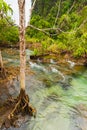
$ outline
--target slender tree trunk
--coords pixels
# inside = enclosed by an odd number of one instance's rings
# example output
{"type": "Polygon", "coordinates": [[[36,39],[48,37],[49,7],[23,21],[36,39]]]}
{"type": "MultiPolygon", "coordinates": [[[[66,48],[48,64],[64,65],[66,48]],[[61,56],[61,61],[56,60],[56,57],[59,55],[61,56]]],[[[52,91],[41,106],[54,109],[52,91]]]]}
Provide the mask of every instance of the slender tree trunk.
{"type": "Polygon", "coordinates": [[[3,63],[2,59],[1,50],[0,51],[0,67],[3,68],[3,63]]]}
{"type": "Polygon", "coordinates": [[[18,0],[19,10],[19,32],[20,46],[20,86],[21,90],[24,90],[25,92],[25,72],[26,62],[25,47],[25,0],[18,0]]]}
{"type": "Polygon", "coordinates": [[[0,52],[0,70],[2,78],[5,78],[6,76],[5,68],[4,67],[2,58],[1,49],[0,52]]]}
{"type": "Polygon", "coordinates": [[[15,125],[15,121],[17,120],[19,112],[20,113],[25,114],[25,113],[30,115],[32,116],[36,116],[36,109],[31,106],[29,100],[29,96],[26,94],[25,89],[25,72],[26,62],[25,47],[25,0],[18,0],[19,10],[19,30],[20,46],[20,93],[18,97],[16,98],[18,99],[14,99],[13,102],[14,103],[15,103],[14,109],[12,111],[8,116],[5,121],[4,121],[2,125],[5,125],[6,128],[7,124],[8,121],[9,125],[8,127],[12,126],[10,125],[14,126],[15,125]]]}

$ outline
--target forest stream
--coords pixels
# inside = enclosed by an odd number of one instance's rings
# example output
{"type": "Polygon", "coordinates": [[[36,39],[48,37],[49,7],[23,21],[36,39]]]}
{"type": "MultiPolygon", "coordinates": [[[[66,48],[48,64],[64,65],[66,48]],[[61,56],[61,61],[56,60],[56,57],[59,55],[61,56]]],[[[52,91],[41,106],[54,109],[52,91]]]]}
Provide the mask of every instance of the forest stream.
{"type": "MultiPolygon", "coordinates": [[[[37,113],[36,118],[33,118],[33,117],[26,122],[22,124],[20,128],[10,128],[7,130],[87,130],[87,68],[83,66],[78,65],[80,66],[74,65],[76,64],[71,61],[65,61],[69,63],[65,64],[61,64],[55,63],[57,62],[52,59],[51,58],[49,63],[45,63],[43,64],[39,59],[36,61],[31,61],[28,59],[31,52],[27,50],[27,67],[31,69],[33,73],[34,74],[26,74],[26,91],[30,98],[30,101],[33,106],[37,109],[37,113]]],[[[10,55],[5,51],[3,51],[3,57],[6,62],[7,60],[7,66],[18,66],[19,64],[19,52],[20,51],[11,49],[13,50],[9,50],[13,52],[15,51],[15,55],[10,55]]],[[[19,80],[15,79],[10,87],[7,87],[8,91],[7,94],[8,93],[13,96],[18,94],[19,90],[19,80]]],[[[0,103],[4,97],[5,100],[7,98],[5,94],[5,93],[5,89],[2,98],[0,95],[0,103]]],[[[3,90],[0,90],[0,91],[4,91],[3,90]]]]}

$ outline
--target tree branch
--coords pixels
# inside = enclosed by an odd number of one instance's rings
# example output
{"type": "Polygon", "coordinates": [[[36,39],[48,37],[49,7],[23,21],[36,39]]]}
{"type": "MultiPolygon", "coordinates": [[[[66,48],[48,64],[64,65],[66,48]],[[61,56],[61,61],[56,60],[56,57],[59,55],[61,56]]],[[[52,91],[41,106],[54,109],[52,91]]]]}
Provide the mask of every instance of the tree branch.
{"type": "Polygon", "coordinates": [[[74,1],[72,5],[68,11],[67,10],[67,14],[69,14],[73,8],[76,2],[75,0],[74,1]]]}
{"type": "Polygon", "coordinates": [[[31,7],[30,11],[30,15],[29,18],[30,16],[28,24],[30,24],[31,15],[33,10],[36,3],[36,0],[34,0],[34,1],[31,7]]]}
{"type": "Polygon", "coordinates": [[[58,9],[57,14],[55,20],[53,28],[54,27],[55,27],[57,20],[59,16],[60,10],[61,0],[60,0],[58,5],[58,9]]]}
{"type": "Polygon", "coordinates": [[[36,30],[40,31],[49,36],[51,35],[43,29],[41,29],[29,24],[28,28],[29,27],[30,27],[36,30]]]}
{"type": "MultiPolygon", "coordinates": [[[[56,30],[54,31],[59,31],[63,33],[72,33],[76,31],[76,30],[72,32],[66,32],[62,30],[59,28],[48,28],[42,29],[37,27],[30,24],[29,26],[26,26],[29,27],[42,32],[49,36],[57,35],[57,33],[55,34],[51,34],[46,31],[56,30]]],[[[27,29],[28,28],[26,28],[26,29],[27,29]]]]}
{"type": "Polygon", "coordinates": [[[33,4],[32,5],[31,10],[33,10],[36,3],[36,0],[34,0],[33,4]]]}

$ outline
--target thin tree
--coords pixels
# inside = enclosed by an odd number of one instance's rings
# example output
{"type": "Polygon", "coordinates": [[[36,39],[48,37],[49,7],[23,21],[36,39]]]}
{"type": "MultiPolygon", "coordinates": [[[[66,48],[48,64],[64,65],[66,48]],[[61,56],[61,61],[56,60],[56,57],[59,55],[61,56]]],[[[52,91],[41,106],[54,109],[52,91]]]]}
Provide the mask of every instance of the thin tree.
{"type": "MultiPolygon", "coordinates": [[[[8,12],[12,13],[12,10],[8,4],[7,6],[7,4],[4,0],[0,0],[0,20],[3,19],[8,19],[8,12]]],[[[0,49],[0,74],[2,78],[6,78],[6,73],[3,63],[2,54],[0,49]]]]}
{"type": "Polygon", "coordinates": [[[6,73],[3,63],[1,51],[0,49],[0,73],[2,78],[6,78],[6,73]]]}
{"type": "Polygon", "coordinates": [[[25,77],[26,61],[25,46],[25,0],[18,0],[19,10],[19,36],[20,42],[19,40],[20,46],[20,93],[17,99],[17,105],[16,103],[15,107],[10,115],[10,119],[13,115],[16,115],[14,114],[20,111],[23,112],[24,110],[24,113],[27,112],[31,115],[33,114],[34,111],[35,113],[35,109],[33,109],[33,108],[29,103],[29,98],[25,91],[25,77]]]}
{"type": "Polygon", "coordinates": [[[20,46],[20,84],[21,92],[25,93],[25,72],[26,62],[25,47],[25,0],[18,0],[19,10],[19,32],[20,46]]]}
{"type": "Polygon", "coordinates": [[[25,114],[25,113],[30,115],[34,115],[34,117],[36,113],[36,109],[31,106],[29,102],[29,98],[25,91],[25,78],[26,62],[25,47],[25,0],[18,0],[19,10],[19,36],[20,42],[19,40],[20,46],[20,92],[19,96],[12,102],[15,102],[15,104],[14,108],[5,121],[4,123],[5,125],[8,119],[9,124],[14,126],[15,118],[16,120],[15,116],[16,118],[18,114],[21,113],[25,114]]]}

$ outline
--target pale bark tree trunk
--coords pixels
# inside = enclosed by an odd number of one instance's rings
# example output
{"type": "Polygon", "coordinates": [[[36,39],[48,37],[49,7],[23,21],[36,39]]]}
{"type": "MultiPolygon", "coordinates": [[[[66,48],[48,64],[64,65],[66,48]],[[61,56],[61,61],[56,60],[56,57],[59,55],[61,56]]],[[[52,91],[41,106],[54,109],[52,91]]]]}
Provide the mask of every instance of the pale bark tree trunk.
{"type": "Polygon", "coordinates": [[[5,124],[6,127],[6,122],[8,121],[10,125],[13,125],[13,127],[16,119],[15,117],[20,113],[25,114],[25,113],[30,115],[35,116],[36,114],[36,109],[31,106],[29,100],[29,98],[25,91],[25,72],[26,62],[25,47],[25,0],[18,0],[19,10],[19,26],[20,24],[19,28],[19,32],[20,44],[20,86],[21,90],[20,88],[20,93],[18,97],[16,98],[18,99],[14,99],[13,102],[15,101],[15,105],[13,110],[12,111],[8,116],[6,120],[5,120],[3,124],[5,124]]]}
{"type": "Polygon", "coordinates": [[[0,52],[0,70],[2,78],[5,78],[6,76],[5,68],[4,67],[2,58],[1,49],[0,52]]]}
{"type": "Polygon", "coordinates": [[[2,59],[1,50],[0,51],[0,67],[3,68],[3,63],[2,59]]]}
{"type": "Polygon", "coordinates": [[[25,72],[26,62],[25,47],[25,0],[18,0],[19,10],[19,32],[20,46],[20,86],[22,90],[25,90],[25,72]]]}

